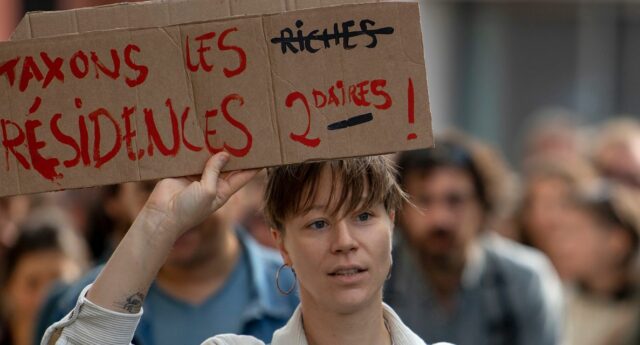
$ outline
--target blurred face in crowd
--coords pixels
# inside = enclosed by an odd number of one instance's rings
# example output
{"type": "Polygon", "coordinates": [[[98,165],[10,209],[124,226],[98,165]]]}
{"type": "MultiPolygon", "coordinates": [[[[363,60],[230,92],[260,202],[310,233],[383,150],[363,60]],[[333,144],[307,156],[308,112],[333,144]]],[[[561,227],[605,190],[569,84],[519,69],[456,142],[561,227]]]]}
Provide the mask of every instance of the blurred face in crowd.
{"type": "Polygon", "coordinates": [[[130,182],[121,184],[117,193],[113,198],[108,199],[105,206],[107,207],[108,214],[115,219],[125,224],[132,224],[135,219],[147,200],[156,182],[130,182]]]}
{"type": "Polygon", "coordinates": [[[425,174],[419,171],[408,172],[404,180],[404,187],[411,200],[417,208],[410,205],[405,205],[400,216],[400,221],[410,244],[424,256],[436,260],[443,265],[457,265],[464,261],[468,250],[476,235],[483,225],[483,211],[475,190],[470,174],[461,169],[453,167],[439,167],[425,174]]]}
{"type": "Polygon", "coordinates": [[[12,274],[8,279],[6,287],[6,298],[10,313],[15,317],[19,319],[31,319],[35,316],[44,299],[48,290],[55,281],[61,278],[70,281],[79,275],[79,268],[60,251],[53,249],[47,250],[41,250],[28,253],[19,259],[12,274]]]}
{"type": "Polygon", "coordinates": [[[265,246],[275,248],[276,244],[273,239],[270,232],[270,228],[267,222],[263,211],[264,207],[264,202],[263,197],[266,186],[266,172],[260,172],[258,176],[251,181],[244,187],[246,196],[245,201],[245,205],[242,216],[242,224],[259,243],[265,246]]]}
{"type": "Polygon", "coordinates": [[[599,244],[603,239],[599,230],[592,220],[590,216],[583,211],[575,208],[569,208],[564,211],[563,218],[561,218],[556,232],[551,235],[548,241],[554,245],[548,245],[546,251],[560,277],[564,281],[574,281],[579,278],[586,276],[591,269],[595,268],[602,254],[602,248],[599,244]]]}
{"type": "MultiPolygon", "coordinates": [[[[304,210],[285,219],[283,231],[271,230],[286,264],[292,266],[298,278],[301,299],[306,307],[328,309],[333,312],[342,314],[354,312],[372,303],[379,305],[382,295],[382,287],[391,266],[391,240],[394,213],[386,210],[381,201],[368,208],[360,206],[347,213],[336,206],[336,199],[329,198],[334,184],[329,167],[325,166],[320,174],[316,191],[308,211],[304,210]]],[[[340,195],[342,186],[338,183],[333,193],[340,195]]]]}
{"type": "Polygon", "coordinates": [[[561,277],[567,280],[575,280],[580,281],[594,279],[599,279],[599,275],[604,272],[619,269],[624,259],[632,248],[631,239],[626,231],[601,220],[588,209],[577,207],[573,207],[568,209],[562,223],[562,231],[555,238],[557,242],[557,249],[554,257],[557,259],[557,269],[561,277]]]}
{"type": "Polygon", "coordinates": [[[525,206],[523,212],[523,224],[526,231],[526,236],[531,245],[538,248],[544,252],[551,255],[555,241],[554,237],[558,231],[563,218],[569,207],[571,190],[567,182],[559,177],[542,176],[532,178],[529,182],[526,192],[525,206]]]}

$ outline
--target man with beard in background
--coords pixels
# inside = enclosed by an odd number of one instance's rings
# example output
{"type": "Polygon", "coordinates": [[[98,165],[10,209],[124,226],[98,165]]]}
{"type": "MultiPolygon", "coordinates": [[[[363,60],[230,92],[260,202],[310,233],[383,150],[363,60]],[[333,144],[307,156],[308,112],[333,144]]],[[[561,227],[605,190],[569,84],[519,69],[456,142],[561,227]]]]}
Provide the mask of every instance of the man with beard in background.
{"type": "Polygon", "coordinates": [[[397,312],[407,325],[427,342],[446,341],[461,345],[529,345],[558,345],[561,326],[561,288],[556,275],[547,259],[538,252],[500,237],[489,229],[496,206],[496,190],[491,184],[491,180],[501,180],[495,172],[501,162],[494,157],[492,161],[482,161],[487,155],[477,149],[481,146],[460,135],[438,141],[434,149],[405,152],[398,157],[399,179],[413,205],[406,204],[398,217],[400,234],[394,254],[394,265],[385,292],[385,299],[397,312]]]}

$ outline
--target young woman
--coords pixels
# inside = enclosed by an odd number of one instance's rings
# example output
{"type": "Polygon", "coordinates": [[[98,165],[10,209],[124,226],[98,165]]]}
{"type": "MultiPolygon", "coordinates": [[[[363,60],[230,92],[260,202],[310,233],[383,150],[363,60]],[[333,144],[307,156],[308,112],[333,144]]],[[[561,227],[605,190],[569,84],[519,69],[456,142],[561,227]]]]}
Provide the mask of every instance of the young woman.
{"type": "Polygon", "coordinates": [[[58,279],[67,282],[77,279],[88,264],[86,254],[85,244],[75,231],[61,209],[51,206],[40,206],[30,211],[24,221],[18,228],[16,241],[2,258],[2,281],[0,287],[2,298],[2,312],[0,320],[0,345],[30,345],[35,343],[33,331],[37,320],[38,312],[49,290],[58,279]]]}
{"type": "MultiPolygon", "coordinates": [[[[391,267],[391,239],[395,210],[405,196],[396,183],[391,163],[383,157],[367,157],[318,163],[311,163],[275,168],[270,171],[266,195],[266,214],[273,227],[272,232],[285,263],[281,269],[290,268],[297,276],[301,303],[286,326],[275,332],[272,344],[312,344],[386,345],[425,344],[422,340],[406,327],[392,310],[382,302],[382,287],[391,267]]],[[[229,197],[251,179],[257,171],[219,173],[229,158],[226,153],[219,153],[208,161],[200,181],[184,178],[163,180],[156,187],[142,211],[94,284],[86,288],[73,311],[64,319],[49,328],[41,344],[129,344],[142,311],[141,307],[145,294],[158,270],[177,238],[224,204],[229,197]]],[[[207,340],[202,344],[264,344],[253,337],[234,335],[219,335],[207,340]]],[[[284,292],[290,292],[296,287],[278,286],[284,292]]]]}

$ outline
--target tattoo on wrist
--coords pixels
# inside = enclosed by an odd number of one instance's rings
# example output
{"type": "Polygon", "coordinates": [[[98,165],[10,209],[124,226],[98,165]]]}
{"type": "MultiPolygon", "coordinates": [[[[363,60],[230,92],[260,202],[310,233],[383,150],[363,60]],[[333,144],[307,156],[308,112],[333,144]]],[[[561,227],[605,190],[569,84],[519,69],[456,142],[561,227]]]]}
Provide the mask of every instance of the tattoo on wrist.
{"type": "Polygon", "coordinates": [[[145,295],[142,293],[138,292],[126,298],[126,300],[120,305],[118,306],[131,313],[137,313],[141,310],[143,302],[145,295]]]}

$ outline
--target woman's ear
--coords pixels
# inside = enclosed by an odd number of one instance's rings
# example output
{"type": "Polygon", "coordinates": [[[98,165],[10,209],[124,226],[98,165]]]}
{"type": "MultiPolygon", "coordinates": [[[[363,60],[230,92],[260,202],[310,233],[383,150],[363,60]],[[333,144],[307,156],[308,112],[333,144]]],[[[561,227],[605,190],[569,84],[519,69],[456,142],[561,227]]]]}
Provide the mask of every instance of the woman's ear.
{"type": "Polygon", "coordinates": [[[272,228],[271,229],[270,228],[271,234],[282,257],[284,264],[285,264],[291,267],[292,263],[290,259],[289,254],[285,247],[284,240],[284,235],[282,231],[272,228]]]}
{"type": "Polygon", "coordinates": [[[390,212],[389,210],[389,216],[392,223],[393,224],[395,224],[396,211],[395,210],[391,210],[390,212]]]}

